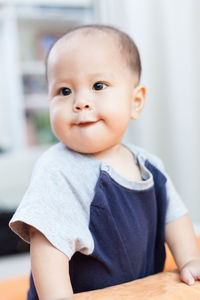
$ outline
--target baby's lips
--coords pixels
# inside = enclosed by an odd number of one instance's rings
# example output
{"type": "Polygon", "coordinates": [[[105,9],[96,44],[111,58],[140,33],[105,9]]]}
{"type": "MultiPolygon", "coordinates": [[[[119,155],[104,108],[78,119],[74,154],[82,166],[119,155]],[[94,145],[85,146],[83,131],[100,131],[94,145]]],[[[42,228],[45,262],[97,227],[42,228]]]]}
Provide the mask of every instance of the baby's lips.
{"type": "Polygon", "coordinates": [[[91,125],[96,123],[98,121],[83,121],[85,122],[80,122],[77,124],[75,125],[82,127],[91,125]]]}
{"type": "Polygon", "coordinates": [[[99,120],[95,119],[89,118],[91,119],[87,118],[81,118],[74,121],[75,126],[76,125],[82,125],[90,123],[95,123],[99,120]]]}

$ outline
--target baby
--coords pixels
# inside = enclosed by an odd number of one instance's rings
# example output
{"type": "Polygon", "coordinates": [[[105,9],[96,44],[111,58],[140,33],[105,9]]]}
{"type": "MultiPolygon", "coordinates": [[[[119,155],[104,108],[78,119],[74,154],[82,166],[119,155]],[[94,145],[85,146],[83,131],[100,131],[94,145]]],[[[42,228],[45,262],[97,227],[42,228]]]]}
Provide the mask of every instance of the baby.
{"type": "Polygon", "coordinates": [[[177,193],[159,158],[134,145],[122,143],[122,139],[131,119],[136,120],[143,109],[146,91],[144,86],[139,84],[141,69],[140,57],[136,45],[128,35],[112,27],[99,25],[90,25],[75,28],[68,32],[55,43],[48,54],[46,65],[46,71],[48,83],[50,120],[53,131],[60,142],[46,151],[36,163],[27,192],[10,222],[11,229],[30,244],[31,262],[32,270],[28,300],[46,300],[73,299],[73,293],[83,292],[119,284],[161,272],[165,261],[165,240],[171,250],[179,269],[181,280],[190,285],[200,278],[200,257],[194,232],[184,204],[177,193]]]}

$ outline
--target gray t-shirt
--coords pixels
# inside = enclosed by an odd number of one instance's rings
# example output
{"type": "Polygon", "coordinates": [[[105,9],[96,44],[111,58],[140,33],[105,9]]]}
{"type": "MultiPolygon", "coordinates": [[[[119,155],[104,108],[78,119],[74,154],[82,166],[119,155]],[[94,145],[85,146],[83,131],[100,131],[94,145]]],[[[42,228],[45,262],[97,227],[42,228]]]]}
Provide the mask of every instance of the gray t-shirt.
{"type": "Polygon", "coordinates": [[[45,235],[48,240],[58,249],[67,255],[69,260],[76,251],[88,255],[92,253],[94,249],[94,239],[89,229],[90,213],[90,206],[94,197],[96,185],[101,171],[107,172],[114,182],[122,187],[134,191],[145,191],[151,188],[155,184],[151,173],[145,166],[146,159],[154,166],[164,174],[167,180],[166,184],[167,196],[167,206],[166,223],[170,222],[187,213],[187,210],[184,204],[167,174],[165,173],[163,165],[160,159],[144,150],[136,146],[128,144],[124,144],[133,154],[140,167],[143,180],[135,182],[127,179],[118,174],[113,168],[104,162],[98,160],[89,155],[75,152],[69,149],[60,142],[47,150],[39,159],[35,165],[29,186],[20,204],[12,218],[9,224],[12,230],[27,242],[30,242],[29,229],[30,225],[36,228],[45,235]]]}

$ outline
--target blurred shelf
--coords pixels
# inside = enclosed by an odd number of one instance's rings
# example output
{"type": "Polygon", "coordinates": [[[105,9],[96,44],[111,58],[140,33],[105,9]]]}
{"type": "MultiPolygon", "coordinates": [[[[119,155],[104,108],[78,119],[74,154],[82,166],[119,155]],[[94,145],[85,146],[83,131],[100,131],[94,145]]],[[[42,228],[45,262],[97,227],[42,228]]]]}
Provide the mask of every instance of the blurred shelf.
{"type": "Polygon", "coordinates": [[[22,75],[33,74],[41,74],[41,75],[45,74],[45,66],[43,61],[38,61],[34,60],[32,61],[25,61],[21,63],[21,68],[20,68],[22,75]]]}
{"type": "Polygon", "coordinates": [[[47,94],[32,94],[30,95],[26,95],[25,98],[25,106],[26,110],[39,110],[43,109],[47,110],[48,108],[48,98],[47,94]]]}
{"type": "Polygon", "coordinates": [[[14,0],[0,0],[0,4],[13,5],[25,5],[29,6],[36,5],[43,5],[56,6],[54,5],[61,6],[75,6],[88,5],[92,3],[92,0],[59,0],[55,1],[51,0],[14,0]]]}
{"type": "Polygon", "coordinates": [[[71,26],[73,26],[75,21],[76,22],[81,18],[86,22],[90,16],[91,11],[91,7],[82,7],[74,6],[68,7],[66,6],[62,7],[56,6],[58,7],[31,7],[27,6],[29,7],[18,7],[17,11],[16,11],[18,19],[29,21],[34,20],[41,21],[45,21],[49,22],[56,21],[55,27],[57,24],[62,23],[66,21],[71,22],[71,26]]]}

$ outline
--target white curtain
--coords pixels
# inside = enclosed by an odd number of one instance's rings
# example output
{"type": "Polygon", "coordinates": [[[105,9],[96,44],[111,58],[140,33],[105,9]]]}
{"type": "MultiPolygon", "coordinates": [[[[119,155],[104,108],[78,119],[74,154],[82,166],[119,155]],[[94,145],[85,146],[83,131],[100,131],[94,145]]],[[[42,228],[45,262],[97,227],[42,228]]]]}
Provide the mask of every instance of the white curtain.
{"type": "Polygon", "coordinates": [[[138,46],[141,56],[143,69],[141,83],[147,87],[147,98],[145,108],[138,120],[130,123],[125,139],[141,146],[161,157],[165,164],[167,172],[171,175],[177,189],[183,198],[189,210],[190,215],[194,223],[200,223],[200,174],[198,170],[200,166],[200,94],[199,90],[200,80],[200,0],[96,0],[96,22],[115,26],[130,34],[138,46]]]}

